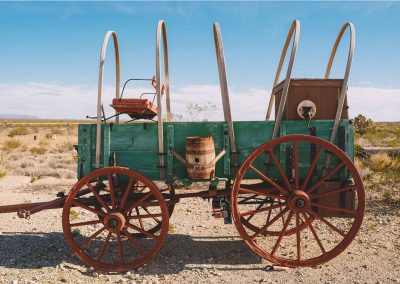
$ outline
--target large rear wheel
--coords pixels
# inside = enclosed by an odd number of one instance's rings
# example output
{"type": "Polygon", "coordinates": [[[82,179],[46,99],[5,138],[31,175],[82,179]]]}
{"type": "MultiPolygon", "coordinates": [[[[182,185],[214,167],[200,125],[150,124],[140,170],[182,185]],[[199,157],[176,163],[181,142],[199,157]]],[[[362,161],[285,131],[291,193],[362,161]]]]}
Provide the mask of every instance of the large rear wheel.
{"type": "Polygon", "coordinates": [[[277,264],[287,266],[314,266],[327,261],[335,257],[348,247],[356,235],[361,225],[365,207],[365,196],[362,181],[351,160],[336,146],[322,139],[313,136],[303,135],[290,135],[274,139],[262,145],[249,155],[238,171],[234,183],[231,198],[233,219],[239,233],[251,250],[263,258],[277,264]]]}

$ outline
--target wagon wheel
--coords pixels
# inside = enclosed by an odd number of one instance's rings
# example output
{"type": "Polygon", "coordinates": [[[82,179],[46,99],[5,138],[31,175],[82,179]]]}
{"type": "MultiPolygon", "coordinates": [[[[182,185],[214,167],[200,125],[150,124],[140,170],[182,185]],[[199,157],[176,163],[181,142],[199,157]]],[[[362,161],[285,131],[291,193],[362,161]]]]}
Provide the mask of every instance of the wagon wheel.
{"type": "Polygon", "coordinates": [[[306,135],[290,135],[274,139],[262,145],[247,157],[237,173],[234,183],[231,197],[233,219],[239,233],[251,250],[263,258],[277,264],[287,266],[314,266],[332,259],[346,249],[357,234],[362,222],[365,206],[365,197],[363,185],[360,177],[352,162],[345,153],[334,145],[322,139],[306,135]],[[327,198],[332,200],[339,197],[342,193],[350,194],[354,197],[352,206],[346,205],[334,205],[326,203],[327,198]],[[269,186],[249,190],[244,180],[251,174],[269,186]],[[262,200],[281,200],[277,204],[242,202],[243,198],[262,200]],[[264,161],[268,161],[268,171],[264,174],[260,169],[264,161]],[[327,169],[324,166],[327,154],[330,156],[330,164],[327,169]],[[292,159],[288,161],[285,152],[290,149],[292,159]],[[328,190],[323,186],[327,183],[331,184],[328,190]],[[274,235],[270,232],[280,232],[274,235]]]}
{"type": "MultiPolygon", "coordinates": [[[[165,200],[166,200],[168,209],[168,216],[170,219],[172,215],[174,210],[175,205],[175,201],[170,201],[168,197],[171,197],[175,195],[175,189],[172,184],[167,184],[159,190],[162,192],[165,200]],[[163,194],[167,193],[166,194],[166,195],[163,194]]],[[[162,223],[163,222],[156,222],[153,228],[149,228],[148,231],[149,233],[153,233],[153,234],[157,232],[161,229],[162,223]]],[[[130,212],[126,213],[130,216],[135,214],[135,212],[137,213],[138,208],[133,208],[130,212]]],[[[139,237],[145,237],[144,233],[136,232],[132,235],[139,237]]],[[[146,208],[141,207],[144,209],[146,208]]]]}
{"type": "Polygon", "coordinates": [[[166,201],[156,185],[144,176],[130,169],[121,167],[106,167],[94,171],[80,180],[72,189],[65,202],[62,217],[63,229],[66,240],[71,249],[85,264],[104,271],[122,272],[136,268],[152,259],[162,247],[167,235],[169,223],[168,209],[166,201]],[[158,232],[150,232],[157,224],[161,224],[158,232]]]}

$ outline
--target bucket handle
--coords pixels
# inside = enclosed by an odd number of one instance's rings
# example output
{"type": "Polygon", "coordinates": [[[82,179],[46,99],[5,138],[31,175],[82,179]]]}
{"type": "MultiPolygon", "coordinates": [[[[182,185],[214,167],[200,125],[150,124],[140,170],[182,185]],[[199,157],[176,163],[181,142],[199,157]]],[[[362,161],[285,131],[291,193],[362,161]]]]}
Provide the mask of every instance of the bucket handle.
{"type": "Polygon", "coordinates": [[[329,77],[333,61],[339,44],[342,38],[345,31],[349,28],[350,32],[350,41],[349,50],[344,79],[343,81],[337,109],[331,136],[330,141],[332,144],[335,140],[336,136],[340,118],[342,113],[345,100],[347,92],[349,76],[350,74],[353,58],[355,47],[355,27],[351,22],[347,22],[349,23],[344,24],[341,29],[337,37],[331,52],[327,67],[325,74],[325,79],[328,79],[329,77]]]}
{"type": "MultiPolygon", "coordinates": [[[[107,45],[110,38],[112,35],[114,46],[115,55],[116,75],[116,98],[119,99],[120,79],[120,69],[119,52],[117,34],[113,31],[108,31],[105,36],[102,45],[100,56],[99,68],[98,85],[98,90],[97,113],[96,143],[95,162],[95,168],[100,168],[101,142],[101,126],[103,106],[102,103],[103,76],[104,70],[104,65],[106,54],[107,45]]],[[[116,123],[119,123],[119,119],[117,115],[116,119],[116,123]]]]}
{"type": "Polygon", "coordinates": [[[272,136],[272,139],[276,137],[278,133],[280,125],[283,112],[285,105],[290,82],[291,74],[294,61],[297,50],[300,32],[300,20],[293,20],[292,24],[286,39],[279,62],[273,86],[266,116],[266,120],[269,120],[274,102],[275,95],[273,92],[274,88],[278,85],[283,64],[286,56],[290,41],[294,37],[289,61],[285,80],[282,94],[278,111],[276,115],[275,124],[272,136]]]}

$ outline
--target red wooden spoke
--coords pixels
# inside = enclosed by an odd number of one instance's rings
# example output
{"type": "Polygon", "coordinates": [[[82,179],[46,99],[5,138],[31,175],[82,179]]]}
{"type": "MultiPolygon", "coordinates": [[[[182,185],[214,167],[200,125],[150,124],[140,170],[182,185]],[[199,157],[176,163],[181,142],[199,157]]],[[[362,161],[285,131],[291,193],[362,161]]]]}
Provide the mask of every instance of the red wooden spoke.
{"type": "Polygon", "coordinates": [[[312,192],[312,191],[320,186],[327,180],[332,176],[346,164],[343,162],[342,162],[339,164],[327,174],[323,176],[320,180],[309,189],[305,192],[308,193],[312,192]]]}
{"type": "Polygon", "coordinates": [[[290,209],[286,207],[283,211],[279,213],[273,218],[262,227],[261,229],[251,236],[250,236],[253,240],[259,235],[265,232],[268,228],[270,226],[274,223],[284,214],[290,209]]]}
{"type": "Polygon", "coordinates": [[[167,204],[163,195],[152,181],[139,173],[124,167],[113,166],[97,169],[81,179],[75,184],[65,201],[62,214],[63,230],[66,240],[73,253],[77,256],[86,264],[97,269],[112,272],[123,272],[135,269],[154,258],[164,244],[168,232],[169,216],[167,204]],[[70,216],[71,208],[77,206],[95,214],[98,220],[89,221],[81,220],[71,224],[70,216]],[[84,225],[93,230],[78,238],[74,236],[74,227],[80,228],[84,225]],[[146,248],[147,252],[135,241],[136,237],[154,238],[146,248]],[[90,185],[90,181],[103,180],[106,176],[107,190],[103,189],[104,184],[100,184],[104,194],[100,194],[97,187],[90,185]],[[130,193],[133,189],[133,185],[140,182],[140,188],[146,190],[138,195],[135,187],[135,198],[130,202],[130,193]],[[148,229],[145,218],[158,218],[163,221],[148,229]],[[137,212],[142,213],[137,215],[142,224],[136,226],[130,223],[129,217],[137,212]],[[115,179],[115,175],[122,176],[126,183],[119,188],[111,182],[115,179]],[[145,206],[146,201],[150,201],[149,206],[157,206],[157,211],[144,209],[145,211],[139,210],[140,206],[145,206]],[[117,227],[107,221],[107,226],[103,226],[103,221],[111,218],[116,220],[117,227]],[[94,197],[78,199],[83,194],[89,192],[93,193],[94,197]],[[115,255],[116,260],[105,260],[109,251],[115,255]],[[113,234],[116,234],[115,245],[111,251],[110,246],[113,234]],[[130,250],[125,250],[124,242],[128,242],[130,250]],[[122,198],[124,200],[123,209],[121,206],[122,198]],[[150,212],[155,212],[160,214],[146,214],[150,212]],[[95,222],[99,224],[94,227],[95,222]],[[106,208],[107,212],[102,207],[106,208]]]}
{"type": "Polygon", "coordinates": [[[101,258],[103,255],[108,245],[110,238],[112,234],[112,233],[110,230],[103,244],[101,249],[98,254],[96,260],[99,261],[101,260],[101,258]]]}
{"type": "Polygon", "coordinates": [[[303,215],[311,231],[322,252],[324,255],[326,252],[326,251],[323,245],[314,228],[312,224],[312,222],[310,222],[310,218],[309,220],[304,212],[302,212],[303,215]]]}
{"type": "MultiPolygon", "coordinates": [[[[245,159],[236,174],[231,195],[233,221],[240,235],[253,252],[265,259],[278,265],[293,267],[304,266],[315,266],[330,260],[344,251],[355,237],[361,226],[365,207],[365,195],[361,178],[351,159],[340,149],[332,143],[317,137],[306,135],[294,134],[276,138],[260,146],[245,159]],[[241,216],[241,212],[247,209],[241,209],[240,197],[242,193],[241,187],[246,174],[251,170],[257,178],[269,183],[268,187],[274,187],[270,193],[282,196],[285,201],[277,200],[283,203],[282,212],[278,209],[268,211],[268,215],[266,223],[256,226],[241,216]],[[280,173],[279,166],[271,162],[280,154],[284,153],[288,146],[292,146],[293,158],[291,187],[287,187],[287,183],[280,173]],[[321,197],[331,198],[350,191],[356,193],[355,208],[332,204],[327,205],[319,203],[317,199],[321,197]],[[275,178],[261,171],[254,170],[252,163],[274,149],[279,147],[280,152],[275,151],[276,157],[269,155],[271,165],[278,176],[279,183],[275,178]],[[342,170],[346,170],[346,175],[354,181],[354,185],[338,186],[327,191],[323,192],[322,185],[336,177],[342,170]],[[341,212],[353,214],[342,217],[350,217],[347,226],[336,223],[317,210],[318,207],[332,213],[336,216],[341,212]],[[325,167],[326,171],[319,173],[318,178],[314,181],[314,172],[320,171],[319,164],[325,151],[332,156],[331,167],[325,167]],[[303,143],[314,146],[316,150],[309,163],[302,161],[301,150],[303,143]],[[305,237],[306,233],[312,235],[308,241],[315,247],[316,252],[309,255],[305,252],[306,241],[305,237]],[[256,241],[257,236],[263,236],[267,238],[276,237],[270,247],[256,241]],[[289,240],[292,244],[293,256],[282,255],[283,247],[289,240]],[[332,248],[326,249],[322,239],[329,238],[339,239],[332,248]],[[301,209],[297,199],[304,199],[305,207],[301,209]],[[303,166],[307,164],[311,165],[303,175],[303,166]],[[292,190],[304,191],[305,195],[298,192],[292,196],[292,190]],[[317,230],[316,224],[323,226],[323,231],[317,230]],[[283,217],[283,226],[280,222],[283,217]],[[287,192],[282,191],[283,187],[287,192]],[[274,183],[270,183],[271,178],[274,183]]],[[[264,209],[267,205],[257,208],[258,204],[247,211],[264,209]]],[[[254,219],[258,216],[264,216],[265,212],[257,215],[254,219]]],[[[277,199],[275,197],[273,205],[277,199]]]]}
{"type": "Polygon", "coordinates": [[[131,177],[126,188],[122,198],[121,200],[120,207],[118,207],[122,210],[123,210],[128,196],[133,184],[134,180],[134,179],[135,178],[131,177]]]}
{"type": "Polygon", "coordinates": [[[281,165],[275,154],[274,155],[273,150],[272,148],[268,150],[270,155],[270,156],[274,162],[284,182],[287,187],[287,189],[291,189],[292,187],[281,165]]]}
{"type": "Polygon", "coordinates": [[[73,227],[84,226],[88,225],[92,225],[102,223],[102,221],[100,220],[91,220],[93,221],[88,221],[77,223],[71,223],[70,226],[73,227]]]}
{"type": "Polygon", "coordinates": [[[349,191],[353,189],[355,189],[355,185],[351,185],[349,186],[329,191],[317,193],[318,194],[313,194],[308,197],[311,199],[316,199],[318,198],[327,196],[337,194],[342,192],[349,191]]]}
{"type": "Polygon", "coordinates": [[[121,237],[119,232],[116,233],[117,240],[118,252],[121,266],[122,265],[126,264],[125,263],[124,257],[122,244],[121,237]]]}
{"type": "Polygon", "coordinates": [[[308,184],[309,181],[311,177],[315,167],[317,163],[322,150],[323,150],[323,147],[320,145],[317,150],[312,162],[309,169],[305,179],[303,182],[302,187],[303,191],[304,190],[308,184]]]}
{"type": "Polygon", "coordinates": [[[145,218],[147,218],[147,216],[149,216],[153,218],[157,223],[161,223],[162,222],[158,219],[156,218],[158,217],[162,217],[162,214],[158,213],[160,214],[154,214],[150,213],[146,207],[144,206],[141,207],[149,214],[147,215],[143,215],[146,216],[145,218]]]}
{"type": "Polygon", "coordinates": [[[339,207],[331,206],[319,203],[310,202],[310,205],[315,207],[322,208],[327,210],[339,212],[343,212],[351,214],[355,215],[357,212],[358,211],[349,209],[339,207]]]}
{"type": "Polygon", "coordinates": [[[126,210],[125,209],[125,213],[129,211],[133,208],[137,207],[143,204],[143,202],[153,195],[153,192],[149,192],[133,204],[126,210]]]}
{"type": "Polygon", "coordinates": [[[114,209],[115,211],[116,208],[115,193],[113,181],[111,173],[110,175],[108,175],[109,188],[111,201],[112,209],[114,209]]]}
{"type": "Polygon", "coordinates": [[[142,256],[145,256],[145,253],[138,243],[127,230],[128,229],[124,228],[123,231],[126,234],[124,234],[136,249],[142,256]]]}
{"type": "Polygon", "coordinates": [[[336,227],[331,223],[317,213],[312,210],[308,210],[307,212],[315,217],[324,223],[336,232],[342,236],[345,237],[346,235],[345,233],[336,227]]]}
{"type": "Polygon", "coordinates": [[[281,208],[282,205],[284,205],[284,203],[280,203],[276,205],[275,205],[260,209],[257,209],[250,211],[242,213],[240,213],[241,218],[242,217],[245,216],[252,215],[263,212],[270,211],[277,208],[281,208]]]}
{"type": "Polygon", "coordinates": [[[130,223],[127,223],[126,226],[131,228],[147,236],[156,240],[158,239],[158,236],[157,236],[153,234],[148,232],[148,231],[141,229],[141,228],[134,225],[130,223]]]}
{"type": "Polygon", "coordinates": [[[297,249],[297,259],[300,260],[301,260],[301,245],[300,228],[300,215],[297,211],[296,213],[296,231],[297,249]]]}
{"type": "MultiPolygon", "coordinates": [[[[282,215],[282,224],[283,226],[285,222],[284,218],[284,215],[282,215]]],[[[282,205],[279,206],[280,212],[282,212],[282,205]]]]}
{"type": "Polygon", "coordinates": [[[86,185],[90,190],[98,201],[105,209],[108,213],[110,210],[109,208],[104,201],[94,188],[88,183],[86,183],[86,185]]]}
{"type": "Polygon", "coordinates": [[[272,180],[262,173],[260,171],[250,164],[249,167],[252,171],[262,178],[262,179],[270,184],[277,189],[284,195],[288,195],[288,191],[272,180]]]}
{"type": "MultiPolygon", "coordinates": [[[[152,201],[148,202],[145,202],[140,205],[142,207],[156,207],[160,206],[159,202],[157,201],[152,201]]],[[[170,205],[171,202],[170,201],[165,203],[167,203],[167,205],[170,205]]],[[[131,206],[130,206],[131,208],[133,207],[131,206]]]]}
{"type": "MultiPolygon", "coordinates": [[[[262,203],[258,205],[256,209],[256,210],[260,209],[264,204],[265,206],[265,203],[262,203]]],[[[250,216],[246,218],[246,221],[250,221],[254,215],[250,215],[250,216]]],[[[268,198],[267,196],[264,200],[264,202],[266,202],[268,198]]],[[[270,215],[270,211],[271,212],[270,210],[268,214],[270,215]]]]}
{"type": "Polygon", "coordinates": [[[162,217],[162,214],[149,214],[147,215],[136,215],[127,217],[128,220],[137,219],[151,218],[155,220],[156,222],[161,223],[161,221],[155,218],[158,217],[162,217]]]}
{"type": "Polygon", "coordinates": [[[296,143],[295,142],[293,146],[294,150],[294,161],[295,179],[295,190],[298,190],[299,188],[299,175],[298,158],[298,144],[296,143]]]}
{"type": "Polygon", "coordinates": [[[271,253],[271,256],[275,254],[276,251],[279,246],[282,239],[286,232],[286,230],[289,224],[294,213],[293,211],[290,211],[288,218],[285,223],[280,235],[279,235],[278,239],[275,244],[271,253]]]}
{"type": "Polygon", "coordinates": [[[285,200],[285,198],[284,197],[280,195],[276,195],[268,193],[266,193],[260,190],[250,189],[240,188],[239,191],[241,193],[245,193],[259,195],[271,198],[282,199],[280,200],[285,200]]]}
{"type": "Polygon", "coordinates": [[[74,200],[73,203],[75,205],[93,213],[99,216],[104,217],[106,214],[103,212],[90,207],[77,200],[74,200]]]}
{"type": "MultiPolygon", "coordinates": [[[[143,222],[141,218],[138,218],[140,225],[141,228],[144,229],[143,222]]],[[[140,215],[139,210],[136,206],[135,210],[137,214],[136,216],[140,215]]]]}
{"type": "Polygon", "coordinates": [[[100,229],[94,233],[90,236],[85,239],[79,246],[81,249],[85,247],[85,246],[89,244],[89,242],[99,235],[100,234],[107,228],[104,227],[100,229]]]}

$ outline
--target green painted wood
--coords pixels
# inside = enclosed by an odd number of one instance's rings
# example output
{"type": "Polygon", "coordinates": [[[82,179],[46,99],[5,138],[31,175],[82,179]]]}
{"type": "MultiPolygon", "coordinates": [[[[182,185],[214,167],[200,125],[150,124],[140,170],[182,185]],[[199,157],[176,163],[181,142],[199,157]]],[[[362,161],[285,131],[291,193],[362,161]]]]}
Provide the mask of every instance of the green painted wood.
{"type": "MultiPolygon", "coordinates": [[[[108,165],[110,155],[116,153],[118,165],[125,166],[137,170],[151,179],[160,180],[157,133],[157,125],[152,122],[127,124],[107,125],[102,126],[103,147],[102,152],[102,166],[108,165]]],[[[229,149],[229,136],[225,134],[227,128],[225,122],[170,122],[164,124],[164,129],[166,161],[166,176],[169,181],[187,178],[186,167],[169,154],[170,144],[178,154],[185,158],[185,149],[186,137],[193,136],[213,136],[217,155],[223,149],[229,149]]],[[[234,123],[238,162],[239,166],[249,154],[259,146],[271,139],[274,121],[240,121],[234,123]]],[[[78,176],[86,175],[94,169],[95,143],[96,126],[90,125],[79,125],[78,176]]],[[[294,121],[282,121],[280,135],[295,134],[308,134],[307,121],[298,120],[294,121]]],[[[230,155],[227,155],[216,164],[216,177],[234,178],[234,172],[231,168],[230,155]]],[[[354,129],[348,120],[343,120],[339,123],[346,128],[346,151],[350,158],[354,159],[354,129]]],[[[318,137],[329,140],[333,122],[329,120],[311,121],[311,125],[316,127],[318,137]]],[[[311,161],[309,148],[299,144],[300,175],[304,176],[311,161]]],[[[282,145],[277,154],[282,165],[285,169],[287,157],[284,150],[286,145],[282,145]]],[[[265,167],[266,157],[265,155],[254,162],[254,166],[262,171],[265,167]]],[[[323,166],[324,158],[321,156],[317,167],[323,166]]],[[[255,174],[249,173],[245,178],[254,178],[255,174]]],[[[278,178],[278,172],[271,172],[272,176],[278,178]]],[[[333,166],[336,161],[332,161],[333,166]]]]}

